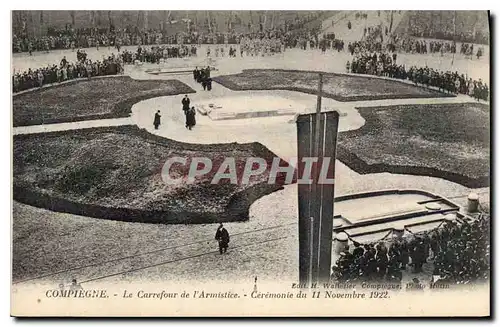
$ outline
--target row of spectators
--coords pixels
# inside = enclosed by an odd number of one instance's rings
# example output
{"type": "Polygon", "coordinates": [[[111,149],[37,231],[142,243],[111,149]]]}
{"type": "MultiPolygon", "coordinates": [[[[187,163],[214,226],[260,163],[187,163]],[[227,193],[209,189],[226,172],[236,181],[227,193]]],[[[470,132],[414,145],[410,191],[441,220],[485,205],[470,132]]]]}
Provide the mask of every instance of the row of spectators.
{"type": "Polygon", "coordinates": [[[462,74],[458,74],[458,72],[443,72],[427,67],[419,67],[413,66],[408,69],[404,66],[396,63],[397,58],[395,52],[391,55],[388,53],[375,53],[354,56],[352,63],[347,62],[346,67],[348,72],[373,75],[384,76],[405,80],[409,80],[418,85],[437,87],[441,91],[459,94],[465,94],[473,97],[478,100],[489,101],[489,86],[480,79],[478,81],[471,78],[467,78],[462,74]]]}
{"type": "Polygon", "coordinates": [[[93,61],[89,59],[81,60],[74,63],[68,62],[64,56],[59,65],[56,64],[32,70],[31,68],[23,72],[15,72],[12,77],[13,87],[13,93],[29,89],[41,87],[48,84],[60,83],[69,80],[80,78],[90,78],[96,76],[114,75],[123,73],[122,62],[120,58],[114,56],[114,54],[100,61],[93,61]]]}
{"type": "Polygon", "coordinates": [[[400,282],[407,267],[412,266],[412,273],[420,273],[425,263],[433,263],[432,274],[440,279],[440,283],[468,284],[489,279],[490,264],[489,217],[483,216],[470,223],[466,221],[457,221],[447,222],[438,228],[427,233],[417,234],[410,233],[410,237],[404,237],[376,243],[362,245],[354,241],[352,247],[341,253],[340,257],[333,268],[332,280],[342,282],[356,282],[377,281],[400,282]]]}
{"type": "MultiPolygon", "coordinates": [[[[388,51],[400,51],[408,53],[426,54],[429,53],[451,53],[453,54],[457,52],[457,46],[456,42],[440,41],[429,41],[412,38],[400,38],[397,36],[393,36],[386,46],[388,51]]],[[[475,55],[479,59],[484,53],[484,49],[481,47],[476,47],[476,53],[474,53],[474,44],[462,43],[460,47],[460,53],[471,58],[475,55]]]]}
{"type": "MultiPolygon", "coordinates": [[[[271,30],[248,33],[225,32],[199,33],[195,31],[170,33],[166,31],[152,29],[145,31],[140,31],[136,28],[114,29],[74,29],[70,28],[56,32],[40,37],[29,37],[25,35],[13,35],[12,44],[13,52],[48,51],[54,49],[67,49],[84,48],[106,46],[118,47],[122,46],[139,45],[182,44],[239,44],[241,39],[245,37],[254,39],[261,38],[275,38],[279,39],[288,46],[298,47],[299,39],[304,37],[308,39],[312,31],[308,30],[304,30],[299,33],[288,33],[282,28],[275,28],[271,30]]],[[[312,37],[315,45],[318,45],[318,35],[312,37]]]]}
{"type": "Polygon", "coordinates": [[[145,47],[139,46],[135,52],[130,51],[126,50],[122,51],[119,55],[125,64],[132,64],[137,60],[141,62],[155,63],[159,63],[160,59],[175,58],[182,58],[197,55],[197,48],[194,46],[190,46],[181,45],[177,46],[159,46],[145,47]]]}
{"type": "Polygon", "coordinates": [[[413,24],[410,28],[409,34],[414,37],[425,38],[437,39],[448,40],[457,40],[461,42],[480,44],[489,44],[489,37],[488,33],[484,33],[481,31],[477,31],[474,33],[462,33],[458,34],[451,31],[442,31],[438,30],[426,29],[422,30],[420,24],[413,24]]]}

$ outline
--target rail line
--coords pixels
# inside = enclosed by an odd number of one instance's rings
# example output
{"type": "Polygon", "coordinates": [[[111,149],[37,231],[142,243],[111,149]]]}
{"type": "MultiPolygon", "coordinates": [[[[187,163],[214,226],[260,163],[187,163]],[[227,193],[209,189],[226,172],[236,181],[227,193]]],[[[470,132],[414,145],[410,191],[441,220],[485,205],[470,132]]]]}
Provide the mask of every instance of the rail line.
{"type": "MultiPolygon", "coordinates": [[[[11,283],[14,284],[19,284],[31,281],[49,277],[83,269],[100,266],[129,259],[133,259],[142,256],[144,256],[170,250],[175,250],[181,248],[204,243],[212,241],[214,239],[205,239],[198,241],[192,242],[179,245],[162,248],[154,250],[121,257],[116,258],[96,263],[92,263],[88,264],[61,270],[54,272],[49,273],[28,278],[11,283]]],[[[267,231],[282,228],[296,224],[297,223],[288,223],[264,228],[249,230],[237,233],[231,234],[232,237],[259,232],[267,231]]],[[[239,247],[232,247],[233,249],[239,247]]]]}
{"type": "MultiPolygon", "coordinates": [[[[129,255],[95,263],[91,263],[65,269],[28,278],[13,282],[12,285],[20,284],[53,276],[64,274],[69,272],[81,270],[94,267],[103,266],[107,264],[113,263],[150,255],[166,251],[179,249],[195,245],[201,245],[207,242],[213,241],[213,239],[204,239],[198,241],[186,243],[178,245],[161,248],[150,251],[129,255]]],[[[215,251],[204,252],[165,261],[116,273],[110,274],[110,276],[114,276],[162,265],[190,259],[216,253],[219,251],[215,251]]],[[[233,237],[249,234],[274,230],[294,225],[296,223],[288,223],[268,227],[250,230],[232,234],[233,237]]],[[[233,249],[237,249],[249,246],[256,244],[260,244],[258,242],[257,242],[231,247],[233,249]]],[[[101,279],[106,277],[95,277],[83,281],[80,283],[86,283],[90,281],[101,279]]],[[[467,197],[467,195],[455,195],[447,198],[452,199],[467,197]]],[[[278,240],[283,238],[276,239],[266,240],[259,242],[261,243],[265,243],[269,241],[278,240]]],[[[488,191],[477,192],[480,194],[488,193],[488,191]]]]}
{"type": "MultiPolygon", "coordinates": [[[[205,256],[205,255],[216,254],[219,252],[217,251],[209,251],[211,252],[206,252],[194,255],[176,259],[165,261],[159,263],[141,267],[106,275],[98,277],[85,280],[79,283],[81,284],[112,277],[117,276],[128,273],[134,272],[159,266],[176,262],[187,260],[194,258],[205,256]]],[[[259,245],[265,243],[272,242],[284,239],[291,237],[292,236],[285,236],[283,237],[275,238],[259,242],[255,242],[237,246],[230,248],[233,249],[239,249],[255,245],[259,245]]]]}

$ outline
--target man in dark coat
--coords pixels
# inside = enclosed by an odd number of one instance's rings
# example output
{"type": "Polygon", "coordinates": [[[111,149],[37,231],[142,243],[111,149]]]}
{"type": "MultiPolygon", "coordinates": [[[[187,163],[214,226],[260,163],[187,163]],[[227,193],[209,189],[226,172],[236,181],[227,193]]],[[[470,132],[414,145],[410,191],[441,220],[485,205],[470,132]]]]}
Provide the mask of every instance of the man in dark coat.
{"type": "Polygon", "coordinates": [[[182,99],[181,103],[182,101],[182,108],[184,111],[185,113],[188,109],[189,111],[190,105],[190,98],[189,100],[188,95],[184,95],[186,96],[182,99]]]}
{"type": "Polygon", "coordinates": [[[353,256],[356,258],[362,257],[364,253],[364,249],[362,248],[358,242],[354,242],[354,245],[355,247],[353,251],[353,256]]]}
{"type": "Polygon", "coordinates": [[[161,123],[161,119],[160,110],[158,110],[156,114],[155,112],[154,122],[154,126],[156,130],[157,130],[159,126],[161,123]]]}
{"type": "Polygon", "coordinates": [[[219,245],[219,250],[220,254],[226,253],[230,239],[228,231],[224,228],[222,223],[220,223],[220,224],[215,235],[215,239],[218,241],[219,245]]]}
{"type": "Polygon", "coordinates": [[[193,77],[195,81],[198,81],[198,77],[199,73],[197,65],[195,69],[193,72],[193,77]]]}
{"type": "Polygon", "coordinates": [[[197,77],[196,81],[199,83],[203,82],[202,81],[205,77],[205,70],[202,68],[197,71],[197,77]]]}
{"type": "Polygon", "coordinates": [[[195,107],[193,107],[185,111],[186,117],[186,126],[190,131],[196,124],[195,116],[196,114],[195,107]]]}

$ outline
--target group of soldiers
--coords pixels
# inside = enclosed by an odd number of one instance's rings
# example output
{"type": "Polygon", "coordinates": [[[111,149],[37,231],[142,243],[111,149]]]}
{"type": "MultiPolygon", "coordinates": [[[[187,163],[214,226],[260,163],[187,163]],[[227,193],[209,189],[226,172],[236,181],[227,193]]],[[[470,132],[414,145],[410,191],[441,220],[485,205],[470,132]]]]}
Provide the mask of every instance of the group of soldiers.
{"type": "Polygon", "coordinates": [[[196,67],[193,71],[193,76],[194,80],[202,85],[203,89],[204,90],[212,91],[212,80],[210,76],[210,72],[211,70],[209,66],[205,68],[198,69],[197,65],[196,67]]]}
{"type": "Polygon", "coordinates": [[[244,53],[247,56],[267,56],[276,54],[284,52],[284,45],[282,41],[278,38],[271,38],[265,37],[261,38],[255,37],[256,38],[246,37],[242,37],[240,40],[240,54],[242,57],[244,53]]]}
{"type": "Polygon", "coordinates": [[[12,44],[12,49],[14,53],[23,52],[29,52],[30,54],[34,51],[48,51],[56,49],[65,49],[86,48],[95,47],[99,48],[99,46],[106,47],[114,46],[117,41],[118,43],[118,37],[114,33],[107,31],[93,31],[90,29],[69,29],[65,30],[54,31],[48,35],[37,37],[30,37],[13,35],[12,44]]]}
{"type": "Polygon", "coordinates": [[[427,258],[426,253],[426,244],[424,240],[417,237],[409,241],[405,239],[395,240],[389,243],[382,241],[375,244],[368,244],[362,245],[357,242],[353,242],[352,254],[348,249],[340,253],[340,256],[333,268],[332,279],[341,282],[371,282],[375,281],[400,282],[403,276],[403,271],[405,271],[409,265],[411,259],[412,272],[417,273],[422,271],[422,267],[427,258]]]}
{"type": "Polygon", "coordinates": [[[488,101],[489,97],[489,89],[487,84],[482,81],[482,79],[476,80],[472,80],[472,78],[466,78],[464,74],[458,74],[458,72],[452,72],[448,71],[444,72],[428,67],[419,67],[413,66],[407,69],[402,65],[396,65],[396,53],[391,54],[387,53],[366,53],[354,57],[351,62],[346,62],[346,68],[348,72],[373,75],[384,76],[406,80],[407,79],[418,85],[429,86],[435,87],[439,90],[451,93],[469,95],[475,99],[488,101]]]}
{"type": "Polygon", "coordinates": [[[439,276],[442,280],[453,283],[468,283],[489,278],[489,218],[483,217],[470,223],[465,221],[461,222],[446,222],[441,227],[427,233],[419,234],[411,234],[411,238],[403,237],[403,238],[362,245],[354,240],[351,247],[340,254],[340,257],[333,268],[332,280],[342,282],[363,282],[384,281],[396,283],[400,282],[407,267],[411,265],[413,273],[420,273],[425,263],[433,262],[433,275],[439,276]]]}
{"type": "Polygon", "coordinates": [[[467,79],[464,74],[458,74],[458,72],[443,72],[427,67],[418,67],[412,66],[408,71],[408,79],[412,81],[416,84],[420,84],[426,86],[433,86],[438,88],[438,90],[456,94],[463,94],[468,95],[477,100],[482,100],[489,101],[489,87],[480,79],[477,81],[470,78],[467,79]]]}
{"type": "Polygon", "coordinates": [[[375,75],[382,76],[387,76],[388,68],[393,66],[396,62],[397,58],[397,53],[388,54],[390,53],[380,53],[375,52],[371,53],[358,54],[354,56],[351,63],[348,61],[346,64],[346,68],[348,72],[363,74],[375,75]]]}
{"type": "Polygon", "coordinates": [[[31,68],[22,73],[18,72],[13,75],[13,91],[17,92],[33,88],[41,87],[44,85],[63,82],[68,80],[80,78],[90,78],[95,76],[114,75],[123,73],[123,68],[121,60],[113,55],[100,61],[91,61],[90,59],[82,58],[75,63],[71,63],[67,61],[66,56],[62,59],[59,65],[55,64],[50,66],[40,68],[33,70],[31,68]]]}
{"type": "Polygon", "coordinates": [[[381,52],[382,50],[382,43],[378,42],[356,41],[354,42],[349,42],[347,48],[351,56],[358,55],[375,52],[381,52]]]}
{"type": "Polygon", "coordinates": [[[181,58],[193,56],[197,56],[197,50],[196,46],[191,46],[180,45],[176,46],[152,46],[151,48],[139,46],[135,52],[133,52],[126,50],[122,51],[120,56],[125,63],[130,64],[134,63],[136,60],[140,62],[156,63],[160,63],[161,59],[176,58],[181,58]]]}
{"type": "MultiPolygon", "coordinates": [[[[460,53],[468,57],[472,58],[474,55],[474,45],[472,44],[462,43],[460,49],[460,53]]],[[[484,55],[484,49],[481,47],[477,47],[476,56],[478,60],[484,55]]]]}
{"type": "Polygon", "coordinates": [[[319,46],[322,52],[326,52],[327,48],[328,49],[334,50],[338,52],[344,51],[344,41],[339,39],[335,39],[335,38],[334,34],[332,39],[328,38],[323,38],[323,39],[319,41],[319,46]]]}
{"type": "Polygon", "coordinates": [[[83,50],[78,49],[76,53],[77,57],[77,61],[80,62],[85,62],[87,58],[87,53],[83,50]]]}
{"type": "MultiPolygon", "coordinates": [[[[398,51],[415,54],[439,53],[443,56],[445,53],[449,53],[453,54],[457,53],[457,43],[454,41],[429,41],[408,37],[402,38],[397,35],[393,35],[385,47],[389,51],[398,51]]],[[[484,49],[480,46],[476,46],[476,53],[474,53],[475,49],[474,44],[462,43],[460,46],[460,54],[465,55],[465,57],[472,59],[475,55],[478,60],[484,55],[484,49]]]]}

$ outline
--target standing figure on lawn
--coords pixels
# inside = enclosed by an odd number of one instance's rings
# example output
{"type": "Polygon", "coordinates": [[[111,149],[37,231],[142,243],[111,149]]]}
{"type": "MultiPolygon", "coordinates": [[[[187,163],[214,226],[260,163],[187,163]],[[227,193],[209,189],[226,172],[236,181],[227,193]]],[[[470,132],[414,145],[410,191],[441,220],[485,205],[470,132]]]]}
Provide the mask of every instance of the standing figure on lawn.
{"type": "Polygon", "coordinates": [[[230,237],[228,231],[224,228],[222,223],[220,223],[220,224],[215,235],[215,239],[218,241],[219,245],[219,251],[221,255],[227,252],[228,244],[230,240],[230,237]]]}
{"type": "Polygon", "coordinates": [[[155,112],[154,120],[154,124],[153,122],[155,130],[157,130],[159,126],[161,123],[161,119],[160,110],[158,110],[156,114],[155,112]]]}

